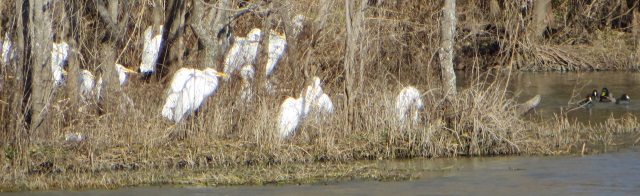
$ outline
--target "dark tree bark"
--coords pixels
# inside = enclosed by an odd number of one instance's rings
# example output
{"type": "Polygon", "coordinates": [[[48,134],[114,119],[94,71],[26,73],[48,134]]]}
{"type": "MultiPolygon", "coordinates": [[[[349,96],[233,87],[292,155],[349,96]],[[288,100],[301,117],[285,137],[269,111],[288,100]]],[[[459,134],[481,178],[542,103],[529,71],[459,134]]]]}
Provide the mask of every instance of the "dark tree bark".
{"type": "Polygon", "coordinates": [[[169,74],[183,66],[184,60],[185,43],[184,42],[184,35],[186,24],[186,13],[185,2],[181,0],[169,0],[168,6],[169,12],[165,26],[165,32],[166,36],[164,40],[164,45],[170,48],[167,50],[161,51],[159,58],[165,58],[163,63],[165,65],[161,67],[159,72],[163,75],[169,74]]]}

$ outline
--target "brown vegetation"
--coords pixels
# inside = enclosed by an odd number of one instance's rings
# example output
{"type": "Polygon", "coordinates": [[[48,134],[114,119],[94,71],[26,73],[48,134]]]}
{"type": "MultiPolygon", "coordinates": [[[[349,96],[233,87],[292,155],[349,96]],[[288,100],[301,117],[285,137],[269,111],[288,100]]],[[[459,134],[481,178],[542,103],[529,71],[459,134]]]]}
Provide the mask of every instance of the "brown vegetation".
{"type": "Polygon", "coordinates": [[[99,74],[116,73],[108,65],[118,61],[131,69],[139,66],[142,47],[142,33],[147,26],[160,23],[165,25],[164,41],[156,72],[149,76],[133,75],[121,90],[112,74],[104,100],[99,103],[78,101],[73,74],[67,77],[65,86],[45,89],[52,92],[50,101],[38,102],[47,111],[40,129],[32,129],[34,105],[32,79],[51,83],[48,76],[30,75],[39,61],[32,59],[25,26],[34,27],[17,14],[23,1],[11,0],[0,3],[1,34],[10,33],[19,56],[2,67],[0,103],[0,166],[0,190],[17,190],[97,187],[111,187],[132,184],[179,183],[175,178],[205,174],[203,179],[189,178],[184,181],[201,183],[228,184],[287,182],[322,176],[322,171],[341,179],[352,177],[365,178],[368,173],[356,175],[345,171],[365,171],[367,168],[340,165],[353,160],[419,157],[444,157],[513,154],[563,154],[573,152],[584,143],[612,143],[614,134],[636,132],[637,120],[634,116],[611,120],[601,125],[586,125],[571,121],[561,113],[552,120],[528,119],[521,118],[522,109],[505,90],[512,70],[578,70],[635,69],[635,35],[631,34],[631,9],[637,9],[636,1],[551,1],[550,9],[534,9],[524,1],[458,1],[456,5],[457,23],[454,63],[457,69],[484,71],[494,66],[512,68],[491,70],[495,77],[491,83],[475,82],[468,89],[459,89],[453,99],[443,99],[438,58],[443,1],[359,1],[348,20],[343,1],[181,1],[113,1],[55,1],[43,6],[51,15],[52,34],[47,39],[69,41],[75,56],[67,62],[67,69],[88,69],[99,74]],[[240,86],[238,76],[232,76],[231,82],[222,82],[214,95],[206,99],[200,109],[181,123],[173,124],[160,116],[165,89],[174,71],[181,67],[213,67],[221,71],[222,56],[228,47],[228,33],[243,37],[252,27],[263,28],[263,38],[268,40],[264,26],[291,35],[290,19],[298,13],[307,16],[304,29],[296,39],[290,37],[284,57],[280,59],[272,78],[264,78],[264,51],[258,58],[256,87],[268,80],[276,84],[279,92],[271,95],[261,88],[254,88],[256,95],[251,103],[238,103],[240,86]],[[290,138],[279,140],[275,135],[275,119],[281,102],[288,96],[296,97],[312,76],[323,77],[323,88],[332,98],[337,109],[328,119],[307,118],[290,138]],[[421,123],[397,124],[391,110],[397,92],[405,85],[412,85],[425,92],[421,123]],[[549,11],[557,27],[549,27],[549,22],[533,22],[534,11],[544,11],[543,15],[548,21],[549,11]],[[348,41],[346,23],[352,19],[362,22],[352,26],[358,39],[348,41]],[[65,133],[81,133],[87,138],[79,142],[65,142],[65,133]],[[104,5],[114,20],[110,22],[98,13],[104,5]],[[308,176],[293,175],[305,172],[314,173],[308,176]],[[335,163],[326,168],[320,162],[335,163]],[[535,35],[538,29],[544,29],[542,35],[535,35]]]}

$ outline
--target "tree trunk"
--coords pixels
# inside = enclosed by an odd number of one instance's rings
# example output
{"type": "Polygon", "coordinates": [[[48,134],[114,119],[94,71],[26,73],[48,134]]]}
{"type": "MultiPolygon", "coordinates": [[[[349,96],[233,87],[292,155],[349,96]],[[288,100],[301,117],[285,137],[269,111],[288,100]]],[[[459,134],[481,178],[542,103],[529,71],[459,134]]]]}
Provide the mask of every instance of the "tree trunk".
{"type": "MultiPolygon", "coordinates": [[[[66,76],[67,92],[69,99],[69,111],[72,117],[77,112],[81,102],[81,98],[79,90],[79,81],[78,77],[81,72],[77,51],[79,41],[77,40],[79,29],[76,29],[78,26],[76,15],[78,7],[77,0],[67,1],[67,4],[63,8],[65,14],[62,14],[70,19],[64,21],[69,28],[68,29],[70,36],[67,41],[69,45],[70,49],[67,64],[68,78],[66,76]]],[[[64,40],[62,36],[60,40],[64,40]]]]}
{"type": "Polygon", "coordinates": [[[456,93],[456,76],[454,72],[453,58],[454,56],[454,48],[456,28],[456,23],[455,0],[445,0],[445,3],[443,11],[442,25],[441,40],[442,45],[439,52],[439,58],[441,66],[442,74],[443,95],[447,98],[452,98],[456,93]]]}
{"type": "Polygon", "coordinates": [[[24,155],[29,146],[26,142],[29,142],[28,137],[28,126],[30,122],[28,108],[27,108],[29,97],[27,89],[28,83],[27,77],[29,72],[27,63],[30,58],[28,52],[27,43],[29,43],[28,36],[28,23],[29,9],[28,0],[15,0],[15,9],[20,11],[23,14],[18,14],[16,17],[15,39],[13,43],[16,53],[16,58],[12,63],[16,65],[15,78],[13,85],[15,89],[12,96],[11,115],[13,132],[10,136],[9,141],[10,145],[22,155],[24,155]]]}
{"type": "Polygon", "coordinates": [[[533,39],[539,41],[543,39],[544,33],[547,28],[547,26],[549,26],[553,20],[551,9],[551,5],[550,0],[539,0],[534,2],[533,18],[534,22],[533,24],[534,26],[534,30],[533,39]]]}
{"type": "MultiPolygon", "coordinates": [[[[216,60],[223,54],[225,48],[227,48],[229,43],[226,38],[221,41],[217,40],[217,36],[211,36],[216,35],[223,30],[232,19],[234,17],[228,17],[228,11],[226,11],[231,5],[229,0],[220,0],[215,4],[215,8],[210,8],[209,12],[205,14],[205,9],[209,7],[203,1],[197,0],[193,0],[192,13],[194,15],[190,17],[190,26],[198,40],[198,52],[197,63],[199,68],[212,67],[217,70],[221,70],[221,67],[214,67],[218,64],[216,60]]],[[[249,10],[247,10],[241,12],[243,13],[249,10]]],[[[265,33],[263,30],[263,36],[265,33]]]]}
{"type": "Polygon", "coordinates": [[[493,20],[494,23],[500,20],[502,15],[502,13],[499,4],[497,0],[490,0],[489,5],[489,9],[490,15],[493,20]]]}
{"type": "Polygon", "coordinates": [[[181,0],[172,0],[168,3],[169,7],[169,15],[167,19],[167,25],[165,25],[165,29],[167,29],[167,35],[163,42],[164,42],[166,46],[170,47],[168,51],[159,57],[160,58],[166,57],[166,61],[164,61],[165,66],[161,67],[160,71],[165,75],[168,73],[172,73],[183,65],[185,45],[184,43],[185,21],[186,16],[185,2],[181,0]],[[169,52],[174,51],[176,52],[169,52]]]}
{"type": "Polygon", "coordinates": [[[345,128],[345,132],[351,132],[353,127],[352,126],[353,122],[349,119],[353,119],[353,111],[352,107],[353,103],[352,93],[353,89],[353,78],[352,67],[355,61],[355,57],[356,38],[353,31],[353,23],[351,15],[351,9],[354,0],[345,0],[346,28],[347,32],[346,37],[346,50],[344,63],[345,77],[345,85],[344,89],[345,93],[344,100],[344,112],[348,115],[345,115],[344,124],[345,128]]]}
{"type": "Polygon", "coordinates": [[[120,98],[124,95],[119,84],[118,75],[115,67],[116,57],[116,46],[124,40],[123,31],[120,29],[124,29],[124,25],[128,19],[127,4],[129,2],[125,2],[121,5],[120,4],[119,0],[111,0],[106,4],[101,0],[93,0],[96,7],[97,13],[107,30],[104,36],[103,41],[99,46],[100,62],[100,68],[103,84],[101,93],[100,108],[98,108],[106,112],[111,112],[116,111],[115,106],[121,106],[124,104],[120,98]],[[118,22],[118,13],[120,5],[125,15],[121,18],[122,22],[118,22]],[[110,107],[103,107],[105,106],[112,106],[110,107]]]}
{"type": "Polygon", "coordinates": [[[638,63],[638,60],[640,60],[640,7],[633,9],[633,17],[632,21],[633,25],[633,33],[635,37],[636,48],[635,49],[635,58],[634,62],[638,63]]]}
{"type": "Polygon", "coordinates": [[[30,40],[29,46],[31,55],[30,64],[31,70],[31,87],[26,90],[31,92],[29,105],[30,121],[30,130],[31,136],[39,137],[48,132],[49,126],[45,123],[49,112],[49,106],[53,91],[53,86],[52,75],[50,65],[50,59],[52,47],[52,38],[51,34],[52,30],[51,7],[45,6],[46,1],[36,0],[29,0],[29,21],[28,25],[30,40]]]}
{"type": "Polygon", "coordinates": [[[345,71],[345,110],[346,114],[345,123],[349,131],[355,128],[358,123],[357,113],[355,101],[362,86],[363,80],[364,62],[363,55],[365,50],[363,46],[364,40],[362,38],[364,30],[364,12],[367,5],[367,1],[361,1],[358,8],[353,13],[352,9],[355,7],[355,0],[345,0],[346,24],[347,33],[346,36],[346,48],[344,69],[345,71]]]}

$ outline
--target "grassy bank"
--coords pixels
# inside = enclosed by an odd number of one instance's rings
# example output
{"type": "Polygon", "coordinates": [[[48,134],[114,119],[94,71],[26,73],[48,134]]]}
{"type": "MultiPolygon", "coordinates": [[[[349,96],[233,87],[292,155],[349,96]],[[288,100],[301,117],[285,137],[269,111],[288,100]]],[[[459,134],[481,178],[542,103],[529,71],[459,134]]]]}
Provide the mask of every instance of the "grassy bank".
{"type": "MultiPolygon", "coordinates": [[[[271,78],[256,79],[253,100],[247,103],[239,102],[241,85],[239,75],[232,76],[230,82],[221,82],[215,94],[207,98],[199,110],[176,125],[161,116],[165,92],[174,71],[181,67],[213,67],[222,71],[222,55],[208,65],[197,64],[199,42],[191,30],[182,26],[181,39],[167,41],[166,56],[158,61],[159,71],[149,76],[133,74],[124,86],[105,101],[80,101],[70,82],[52,90],[53,95],[47,111],[47,132],[32,133],[24,124],[29,99],[24,99],[27,80],[19,76],[18,61],[12,61],[2,69],[0,152],[0,191],[55,189],[108,188],[154,184],[197,184],[220,185],[289,183],[352,179],[369,179],[386,180],[415,178],[411,172],[378,168],[360,161],[420,157],[428,158],[501,155],[545,155],[595,153],[604,145],[618,145],[622,140],[618,136],[628,134],[637,138],[639,124],[635,116],[612,119],[603,124],[582,124],[561,114],[553,117],[521,116],[516,101],[518,92],[508,92],[507,85],[514,72],[521,70],[638,70],[635,58],[635,38],[629,27],[612,26],[614,18],[606,18],[618,5],[597,2],[553,1],[553,18],[563,26],[562,30],[539,39],[531,32],[533,13],[521,10],[526,1],[499,1],[499,17],[486,15],[491,6],[482,1],[459,1],[458,6],[458,31],[456,39],[456,68],[467,70],[473,77],[469,88],[459,90],[457,96],[448,100],[442,99],[437,52],[439,48],[440,1],[379,1],[385,3],[365,5],[363,39],[359,45],[357,58],[361,69],[356,78],[361,85],[356,85],[353,117],[345,106],[345,13],[343,1],[284,1],[263,5],[260,9],[272,8],[268,26],[257,10],[241,16],[230,25],[236,36],[244,36],[250,28],[269,26],[278,31],[286,31],[290,15],[301,13],[309,18],[297,38],[289,40],[286,51],[271,78]],[[281,103],[286,97],[298,95],[312,76],[322,77],[323,89],[334,100],[335,112],[327,118],[307,117],[291,137],[280,139],[276,134],[276,120],[281,103]],[[420,123],[398,123],[392,110],[397,93],[405,86],[414,86],[425,94],[420,123]],[[80,133],[86,138],[79,142],[66,142],[65,135],[69,133],[80,133]],[[276,93],[267,93],[261,86],[264,81],[271,81],[277,88],[276,93]],[[173,45],[183,44],[180,50],[171,49],[173,45]]],[[[153,22],[144,15],[153,12],[148,1],[132,1],[121,13],[133,13],[124,30],[128,43],[117,46],[117,61],[135,69],[140,62],[142,31],[153,22]]],[[[101,73],[99,52],[104,30],[89,4],[87,9],[79,9],[81,30],[76,41],[82,46],[76,67],[101,73]]],[[[17,37],[14,13],[3,16],[3,32],[9,32],[12,38],[17,37]]],[[[60,17],[55,17],[54,31],[61,32],[66,30],[60,17]]],[[[0,8],[8,11],[15,2],[10,1],[0,8]]],[[[240,9],[247,5],[234,2],[231,8],[240,9]]],[[[64,9],[67,5],[55,3],[54,9],[64,9]]]]}
{"type": "Polygon", "coordinates": [[[339,110],[325,121],[308,118],[292,137],[280,141],[276,135],[272,118],[279,105],[264,99],[242,107],[255,115],[234,124],[233,115],[220,115],[243,108],[236,106],[215,106],[220,99],[212,97],[206,101],[207,107],[183,123],[175,125],[164,121],[153,106],[132,109],[134,116],[114,115],[98,117],[87,116],[87,120],[52,132],[49,139],[41,139],[31,144],[24,154],[7,147],[1,153],[3,167],[0,190],[72,189],[83,188],[112,188],[122,186],[153,184],[201,184],[220,185],[298,183],[328,180],[361,179],[408,179],[416,177],[409,171],[390,171],[357,161],[368,160],[420,157],[455,157],[516,154],[530,155],[588,154],[602,152],[602,146],[620,145],[624,140],[617,136],[637,136],[639,124],[634,116],[627,116],[597,125],[583,124],[561,115],[549,120],[526,119],[517,115],[516,103],[511,99],[502,98],[498,81],[493,86],[475,85],[471,88],[462,90],[452,108],[442,109],[439,99],[426,99],[426,108],[422,111],[423,121],[418,124],[395,124],[390,109],[396,90],[381,90],[371,94],[372,104],[368,105],[362,128],[344,133],[340,120],[346,115],[339,110]],[[79,132],[85,134],[86,140],[79,142],[64,142],[66,132],[79,132]],[[184,137],[173,136],[177,132],[184,132],[184,137]],[[156,115],[143,115],[152,112],[156,115]]]}

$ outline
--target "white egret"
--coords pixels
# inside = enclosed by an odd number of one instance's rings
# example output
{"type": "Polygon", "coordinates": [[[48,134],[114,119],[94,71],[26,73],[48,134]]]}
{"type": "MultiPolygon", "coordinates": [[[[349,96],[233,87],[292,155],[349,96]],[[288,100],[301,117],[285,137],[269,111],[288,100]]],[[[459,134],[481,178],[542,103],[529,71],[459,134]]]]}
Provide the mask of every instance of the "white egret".
{"type": "Polygon", "coordinates": [[[255,72],[254,67],[250,64],[246,64],[241,70],[241,74],[243,82],[241,92],[241,100],[246,101],[250,101],[252,97],[251,90],[251,84],[253,80],[255,72]]]}
{"type": "Polygon", "coordinates": [[[69,46],[66,42],[63,42],[59,43],[53,43],[53,49],[51,52],[51,62],[52,76],[54,81],[54,85],[58,85],[61,84],[63,76],[67,74],[67,73],[64,69],[63,71],[63,66],[64,62],[68,59],[69,51],[69,46]]]}
{"type": "Polygon", "coordinates": [[[304,118],[306,114],[309,109],[310,104],[306,102],[304,96],[300,96],[300,97],[296,99],[291,97],[287,98],[280,106],[279,121],[278,123],[280,136],[284,138],[288,137],[297,127],[300,121],[304,118]]]}
{"type": "Polygon", "coordinates": [[[268,53],[268,57],[265,76],[267,76],[268,77],[275,67],[279,59],[283,54],[286,47],[286,39],[285,35],[278,34],[278,33],[272,30],[270,30],[269,38],[268,53]]]}
{"type": "Polygon", "coordinates": [[[202,71],[188,68],[181,68],[175,74],[167,93],[167,97],[163,108],[162,115],[170,120],[172,120],[177,123],[189,112],[197,110],[204,100],[205,98],[214,93],[218,85],[218,77],[227,75],[218,72],[211,68],[206,68],[202,71]]]}
{"type": "Polygon", "coordinates": [[[122,86],[125,82],[127,78],[127,74],[130,73],[134,73],[136,72],[132,70],[125,67],[121,64],[117,64],[116,62],[115,67],[116,65],[116,70],[118,74],[119,80],[120,85],[122,86]]]}
{"type": "Polygon", "coordinates": [[[81,74],[79,77],[80,83],[80,92],[83,97],[83,99],[89,95],[92,91],[94,87],[95,83],[95,77],[90,71],[82,69],[81,74]]]}
{"type": "Polygon", "coordinates": [[[15,56],[15,52],[14,52],[12,47],[12,43],[9,36],[9,32],[5,33],[4,39],[2,45],[2,62],[6,65],[9,61],[9,60],[14,58],[15,56]]]}
{"type": "Polygon", "coordinates": [[[279,128],[279,132],[282,137],[286,137],[292,133],[297,127],[300,121],[304,120],[311,111],[315,111],[311,114],[316,116],[316,120],[326,114],[331,114],[333,111],[333,105],[328,95],[324,94],[321,87],[320,88],[321,81],[318,77],[314,77],[311,85],[307,86],[306,90],[301,93],[299,98],[296,99],[291,97],[287,98],[281,105],[278,124],[279,128]]]}
{"type": "Polygon", "coordinates": [[[85,138],[83,134],[78,132],[74,132],[76,133],[69,133],[65,134],[65,141],[68,142],[81,142],[85,138]]]}
{"type": "Polygon", "coordinates": [[[315,103],[317,104],[313,106],[317,106],[320,113],[321,114],[329,114],[333,113],[334,109],[333,103],[328,95],[323,93],[317,100],[315,103]]]}
{"type": "Polygon", "coordinates": [[[303,29],[304,28],[303,23],[305,19],[305,16],[301,14],[298,14],[293,18],[291,23],[293,35],[292,37],[297,37],[297,36],[303,29]]]}
{"type": "Polygon", "coordinates": [[[237,67],[241,66],[241,63],[244,64],[243,52],[243,48],[247,41],[246,38],[242,37],[235,37],[234,39],[234,43],[233,45],[228,52],[225,58],[224,64],[224,68],[223,70],[225,74],[230,75],[231,75],[234,70],[238,68],[237,67]]]}
{"type": "Polygon", "coordinates": [[[323,93],[321,86],[321,81],[319,77],[315,77],[311,80],[313,81],[311,85],[307,87],[306,94],[306,98],[308,102],[312,103],[310,111],[306,112],[312,112],[317,121],[319,117],[333,113],[333,104],[330,98],[327,94],[323,93]]]}
{"type": "Polygon", "coordinates": [[[321,81],[320,78],[316,77],[315,76],[312,80],[312,84],[308,86],[307,87],[305,93],[305,97],[308,101],[312,102],[316,102],[318,99],[323,93],[323,91],[320,85],[321,85],[321,81]]]}
{"type": "Polygon", "coordinates": [[[100,76],[97,81],[93,91],[94,91],[96,98],[96,100],[100,100],[101,90],[101,89],[103,85],[103,81],[101,76],[100,76]]]}
{"type": "Polygon", "coordinates": [[[402,89],[399,95],[397,96],[395,109],[396,117],[399,122],[404,122],[405,118],[406,118],[407,112],[411,112],[413,122],[419,122],[419,109],[423,108],[423,103],[419,91],[413,87],[409,86],[402,89]]]}
{"type": "Polygon", "coordinates": [[[226,55],[224,63],[224,73],[228,75],[232,75],[234,71],[244,65],[249,64],[253,64],[257,55],[257,49],[259,45],[259,41],[261,36],[261,29],[254,28],[248,33],[246,38],[244,37],[235,37],[233,45],[226,55]]]}
{"type": "Polygon", "coordinates": [[[162,39],[163,25],[159,25],[159,32],[154,36],[153,26],[149,26],[144,33],[144,42],[142,55],[142,59],[140,67],[140,73],[149,73],[155,71],[155,64],[159,54],[161,45],[162,43],[162,39]]]}

